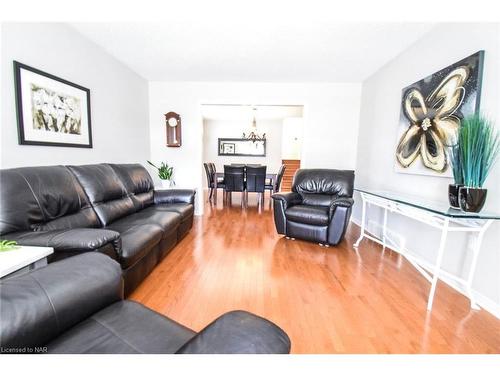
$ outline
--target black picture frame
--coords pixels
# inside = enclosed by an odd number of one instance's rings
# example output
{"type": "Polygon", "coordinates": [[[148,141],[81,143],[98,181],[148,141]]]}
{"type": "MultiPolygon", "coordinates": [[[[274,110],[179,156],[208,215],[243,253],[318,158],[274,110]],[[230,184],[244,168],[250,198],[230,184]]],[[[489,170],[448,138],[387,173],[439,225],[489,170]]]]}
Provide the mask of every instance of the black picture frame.
{"type": "Polygon", "coordinates": [[[234,145],[236,150],[236,142],[246,142],[253,143],[253,141],[245,138],[218,138],[218,156],[238,156],[261,157],[265,157],[267,152],[266,149],[266,139],[260,140],[254,142],[261,142],[263,145],[263,153],[259,154],[236,153],[224,153],[223,149],[223,145],[229,143],[234,145]]]}
{"type": "Polygon", "coordinates": [[[234,143],[230,143],[224,142],[226,143],[222,143],[223,153],[224,154],[234,154],[235,152],[235,145],[234,143]]]}
{"type": "MultiPolygon", "coordinates": [[[[90,90],[87,88],[64,79],[22,63],[17,61],[13,61],[15,90],[16,110],[18,130],[18,140],[20,145],[50,146],[80,148],[93,148],[91,118],[90,95],[90,90]],[[26,134],[27,124],[25,124],[26,117],[24,112],[23,93],[22,70],[24,70],[49,79],[68,86],[74,89],[82,91],[81,95],[86,99],[86,108],[81,108],[81,112],[85,110],[86,116],[86,123],[80,123],[81,127],[86,129],[85,138],[82,134],[82,139],[86,141],[80,143],[61,141],[52,141],[31,139],[27,139],[26,134]]],[[[52,133],[57,134],[57,130],[52,133]]]]}

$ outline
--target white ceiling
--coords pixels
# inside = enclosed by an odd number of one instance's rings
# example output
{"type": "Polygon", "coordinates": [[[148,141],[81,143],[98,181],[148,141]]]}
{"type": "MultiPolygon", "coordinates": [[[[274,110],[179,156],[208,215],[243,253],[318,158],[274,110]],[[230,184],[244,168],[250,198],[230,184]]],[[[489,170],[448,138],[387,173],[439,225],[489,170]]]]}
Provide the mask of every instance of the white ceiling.
{"type": "Polygon", "coordinates": [[[278,120],[287,118],[302,117],[303,113],[303,107],[299,105],[292,105],[288,106],[278,105],[221,105],[210,104],[206,105],[202,105],[201,108],[202,118],[209,120],[221,120],[244,121],[251,122],[255,115],[256,120],[278,120]]]}
{"type": "Polygon", "coordinates": [[[149,81],[248,81],[271,82],[361,82],[421,37],[434,26],[430,23],[336,23],[331,21],[327,15],[316,14],[315,18],[303,17],[261,17],[243,11],[229,15],[221,12],[211,18],[199,15],[190,19],[166,15],[164,23],[70,23],[71,26],[149,81]]]}

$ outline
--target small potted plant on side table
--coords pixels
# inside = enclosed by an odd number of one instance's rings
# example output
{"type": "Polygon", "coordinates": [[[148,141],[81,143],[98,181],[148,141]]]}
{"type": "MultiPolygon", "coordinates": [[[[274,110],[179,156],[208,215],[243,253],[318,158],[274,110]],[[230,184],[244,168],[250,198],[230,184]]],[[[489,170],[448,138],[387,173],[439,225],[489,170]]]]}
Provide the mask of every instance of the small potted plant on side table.
{"type": "Polygon", "coordinates": [[[160,166],[157,166],[150,161],[148,160],[147,162],[156,169],[157,169],[158,173],[158,177],[160,178],[162,184],[162,188],[167,189],[169,189],[176,185],[172,178],[173,174],[173,167],[168,165],[167,163],[161,162],[160,166]]]}
{"type": "Polygon", "coordinates": [[[461,210],[468,212],[479,212],[482,208],[485,202],[487,194],[487,189],[482,188],[485,181],[500,151],[500,137],[498,132],[493,123],[481,115],[477,114],[464,118],[459,130],[459,156],[463,177],[464,186],[459,188],[459,202],[461,210]]]}
{"type": "Polygon", "coordinates": [[[17,249],[18,248],[17,243],[16,241],[8,240],[1,240],[0,243],[0,252],[5,252],[17,249]]]}

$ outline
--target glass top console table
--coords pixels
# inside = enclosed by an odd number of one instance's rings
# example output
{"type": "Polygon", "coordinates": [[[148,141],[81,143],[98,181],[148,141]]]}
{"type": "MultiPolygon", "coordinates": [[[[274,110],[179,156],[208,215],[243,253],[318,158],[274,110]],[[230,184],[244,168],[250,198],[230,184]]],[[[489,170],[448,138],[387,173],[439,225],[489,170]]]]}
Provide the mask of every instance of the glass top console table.
{"type": "Polygon", "coordinates": [[[482,240],[486,231],[494,220],[500,220],[500,213],[495,213],[484,211],[476,214],[450,208],[447,202],[433,201],[422,198],[389,191],[360,188],[353,189],[361,194],[362,202],[361,234],[353,246],[357,249],[363,238],[368,238],[384,246],[390,247],[406,258],[431,284],[427,305],[427,309],[431,311],[437,282],[440,277],[445,276],[466,286],[467,296],[470,300],[472,309],[480,309],[474,299],[471,287],[475,272],[482,240]],[[388,212],[400,214],[423,223],[440,230],[441,234],[435,263],[430,265],[426,262],[414,256],[403,246],[397,246],[387,233],[387,216],[388,212]],[[441,269],[442,261],[446,245],[447,237],[450,232],[466,232],[471,234],[469,248],[472,252],[471,264],[466,280],[441,269]],[[382,208],[384,212],[382,231],[382,238],[378,238],[366,231],[367,209],[368,205],[374,205],[382,208]]]}

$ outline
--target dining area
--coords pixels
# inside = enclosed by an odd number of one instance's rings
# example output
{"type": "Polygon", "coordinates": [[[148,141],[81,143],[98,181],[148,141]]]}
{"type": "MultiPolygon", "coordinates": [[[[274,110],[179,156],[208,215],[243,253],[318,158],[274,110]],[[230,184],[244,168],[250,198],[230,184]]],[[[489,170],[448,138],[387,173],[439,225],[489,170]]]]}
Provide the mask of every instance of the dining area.
{"type": "Polygon", "coordinates": [[[276,192],[280,191],[282,179],[286,169],[285,165],[281,165],[277,171],[269,171],[267,165],[248,163],[238,163],[224,164],[222,171],[217,171],[215,163],[211,162],[204,162],[204,168],[206,175],[208,190],[208,203],[217,205],[218,190],[222,190],[223,204],[232,204],[233,193],[240,194],[241,200],[241,208],[248,207],[249,197],[250,193],[255,193],[257,197],[257,204],[260,209],[263,205],[266,191],[269,191],[269,197],[276,192]]]}

